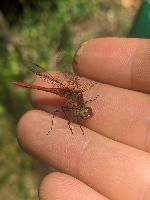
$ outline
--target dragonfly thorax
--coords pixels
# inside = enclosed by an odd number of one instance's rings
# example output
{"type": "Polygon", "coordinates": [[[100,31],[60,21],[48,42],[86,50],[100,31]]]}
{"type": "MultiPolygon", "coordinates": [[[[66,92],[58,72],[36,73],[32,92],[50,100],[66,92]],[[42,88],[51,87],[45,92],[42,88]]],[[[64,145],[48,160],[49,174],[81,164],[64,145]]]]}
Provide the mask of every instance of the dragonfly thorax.
{"type": "Polygon", "coordinates": [[[77,100],[80,96],[81,94],[79,92],[68,90],[70,89],[65,89],[63,92],[63,96],[68,99],[74,100],[78,101],[77,100]]]}

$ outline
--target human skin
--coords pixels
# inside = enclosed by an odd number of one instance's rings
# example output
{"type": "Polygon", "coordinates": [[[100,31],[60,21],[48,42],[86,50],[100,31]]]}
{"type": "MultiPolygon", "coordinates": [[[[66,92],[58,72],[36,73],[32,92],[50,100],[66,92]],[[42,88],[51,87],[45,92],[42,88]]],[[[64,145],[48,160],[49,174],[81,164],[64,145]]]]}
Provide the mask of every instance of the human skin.
{"type": "MultiPolygon", "coordinates": [[[[125,200],[150,200],[150,100],[150,40],[146,39],[112,38],[94,39],[82,44],[75,56],[74,61],[74,69],[77,74],[97,81],[97,84],[84,94],[84,99],[93,98],[99,93],[99,97],[94,101],[91,101],[88,106],[92,107],[94,116],[84,122],[84,130],[85,134],[83,135],[78,125],[72,124],[74,134],[68,129],[66,120],[58,117],[54,117],[54,127],[51,133],[47,135],[47,133],[50,128],[53,108],[61,105],[62,101],[58,96],[46,92],[31,90],[31,100],[35,109],[24,114],[19,121],[17,128],[17,135],[19,143],[25,151],[58,170],[44,177],[39,189],[39,196],[41,200],[125,200]]],[[[39,84],[43,86],[48,86],[48,84],[39,79],[35,79],[35,84],[39,84]]]]}

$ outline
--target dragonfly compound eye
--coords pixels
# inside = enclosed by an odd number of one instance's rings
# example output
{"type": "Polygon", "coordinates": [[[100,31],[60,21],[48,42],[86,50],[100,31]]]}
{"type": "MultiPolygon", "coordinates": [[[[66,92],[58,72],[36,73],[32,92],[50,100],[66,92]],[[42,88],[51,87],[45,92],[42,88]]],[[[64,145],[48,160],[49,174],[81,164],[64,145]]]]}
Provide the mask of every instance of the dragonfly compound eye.
{"type": "Polygon", "coordinates": [[[93,116],[92,109],[90,107],[86,107],[80,111],[80,114],[81,118],[86,119],[87,119],[93,116]]]}

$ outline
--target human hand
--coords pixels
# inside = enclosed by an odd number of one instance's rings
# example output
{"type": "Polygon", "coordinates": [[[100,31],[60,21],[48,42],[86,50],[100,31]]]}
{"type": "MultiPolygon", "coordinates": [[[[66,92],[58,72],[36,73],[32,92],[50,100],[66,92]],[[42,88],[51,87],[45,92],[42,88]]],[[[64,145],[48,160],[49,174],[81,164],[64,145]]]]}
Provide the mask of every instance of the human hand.
{"type": "MultiPolygon", "coordinates": [[[[54,200],[58,199],[63,200],[110,200],[150,200],[150,194],[150,122],[150,40],[142,39],[112,38],[104,38],[91,40],[81,46],[75,58],[74,67],[77,74],[100,82],[90,90],[85,96],[95,97],[98,93],[100,98],[90,103],[94,113],[93,117],[85,122],[85,135],[82,135],[78,125],[73,125],[74,134],[67,128],[66,121],[57,117],[54,118],[54,130],[48,135],[46,134],[50,127],[52,115],[50,114],[53,107],[57,106],[61,103],[59,98],[49,93],[45,93],[41,91],[31,91],[31,97],[33,104],[36,108],[45,109],[45,111],[35,110],[27,112],[20,120],[17,127],[17,135],[19,142],[26,151],[32,155],[40,159],[62,172],[54,172],[45,177],[41,184],[39,191],[40,200],[54,200]]],[[[38,79],[36,83],[48,86],[48,84],[38,79]]]]}

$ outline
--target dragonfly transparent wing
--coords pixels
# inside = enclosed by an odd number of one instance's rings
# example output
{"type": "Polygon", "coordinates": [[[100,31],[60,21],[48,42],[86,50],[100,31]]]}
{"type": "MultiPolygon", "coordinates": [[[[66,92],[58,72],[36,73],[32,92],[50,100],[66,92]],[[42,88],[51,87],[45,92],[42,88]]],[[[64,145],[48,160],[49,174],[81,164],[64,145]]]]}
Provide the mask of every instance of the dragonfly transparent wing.
{"type": "MultiPolygon", "coordinates": [[[[73,73],[69,74],[70,73],[63,73],[63,80],[64,78],[63,83],[64,83],[70,88],[77,89],[83,91],[83,92],[88,90],[94,86],[96,84],[98,84],[96,82],[91,80],[80,77],[73,73]]],[[[72,57],[68,54],[62,50],[61,50],[59,51],[58,52],[56,58],[56,64],[60,63],[59,64],[61,65],[66,66],[72,65],[71,64],[72,57]],[[66,63],[63,58],[66,57],[68,58],[67,61],[70,61],[66,63]]],[[[58,79],[59,81],[59,78],[58,79]]],[[[61,80],[62,82],[62,79],[61,80]]]]}
{"type": "Polygon", "coordinates": [[[66,76],[66,81],[67,79],[66,83],[68,86],[74,89],[81,90],[83,92],[87,91],[88,90],[98,83],[89,79],[87,79],[83,77],[78,76],[75,74],[69,74],[65,73],[64,76],[65,78],[66,76]]]}
{"type": "Polygon", "coordinates": [[[39,76],[42,80],[51,84],[53,88],[54,87],[59,87],[63,88],[67,87],[74,90],[82,90],[80,91],[84,92],[88,90],[96,84],[96,82],[91,80],[80,77],[72,73],[72,74],[65,73],[59,74],[61,73],[55,73],[55,76],[53,76],[44,69],[44,68],[37,64],[33,64],[29,66],[30,72],[31,70],[34,74],[39,76]]]}
{"type": "Polygon", "coordinates": [[[56,78],[54,77],[49,73],[42,67],[40,65],[36,64],[33,63],[33,64],[29,66],[30,72],[31,70],[34,74],[39,76],[42,80],[51,84],[55,87],[64,87],[64,84],[56,78]]]}

